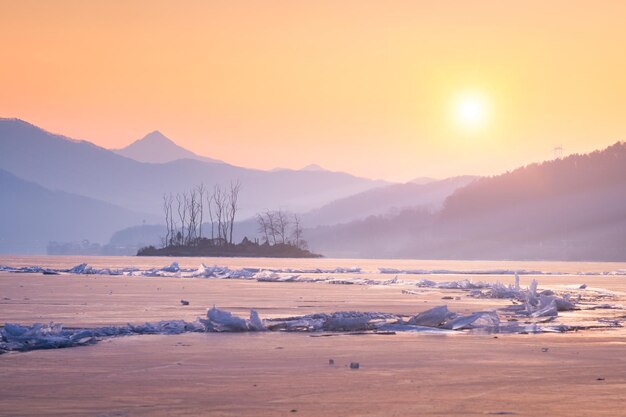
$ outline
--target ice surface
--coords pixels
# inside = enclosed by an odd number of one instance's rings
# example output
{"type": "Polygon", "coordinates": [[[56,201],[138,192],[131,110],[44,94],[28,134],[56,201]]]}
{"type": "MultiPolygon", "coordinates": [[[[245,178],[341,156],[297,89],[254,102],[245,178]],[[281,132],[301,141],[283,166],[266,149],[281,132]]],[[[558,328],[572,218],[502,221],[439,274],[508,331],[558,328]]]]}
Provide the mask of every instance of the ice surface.
{"type": "MultiPolygon", "coordinates": [[[[457,333],[461,331],[479,331],[507,333],[563,332],[574,328],[563,324],[553,324],[559,312],[576,309],[581,297],[574,292],[583,292],[588,300],[591,292],[606,295],[608,291],[593,288],[569,287],[562,293],[549,290],[538,291],[538,283],[534,279],[528,288],[520,287],[519,275],[536,271],[460,271],[467,274],[508,273],[515,274],[515,284],[491,283],[464,279],[452,281],[438,282],[426,279],[414,280],[398,279],[400,274],[421,273],[411,270],[381,269],[380,273],[396,275],[388,280],[375,280],[364,277],[360,268],[310,269],[267,269],[251,268],[231,269],[227,267],[200,265],[196,268],[181,268],[177,261],[167,266],[149,269],[127,268],[95,268],[83,263],[69,269],[45,269],[38,266],[14,268],[0,265],[0,271],[30,273],[58,273],[216,279],[242,279],[263,282],[317,282],[340,285],[403,286],[402,292],[408,294],[418,293],[404,288],[410,287],[466,291],[467,296],[516,300],[516,304],[494,311],[482,311],[461,315],[448,310],[448,306],[442,305],[409,317],[395,314],[372,312],[347,312],[323,313],[263,320],[255,310],[250,310],[249,318],[239,317],[216,307],[208,309],[206,315],[191,322],[175,320],[88,329],[65,329],[59,324],[35,324],[28,326],[8,323],[0,329],[0,352],[69,347],[94,343],[102,338],[141,334],[179,334],[187,332],[240,332],[263,331],[312,332],[406,332],[457,333]],[[339,278],[335,274],[345,274],[339,278]]],[[[422,273],[444,274],[451,271],[437,270],[422,273]]],[[[589,310],[603,306],[588,306],[589,310]]]]}

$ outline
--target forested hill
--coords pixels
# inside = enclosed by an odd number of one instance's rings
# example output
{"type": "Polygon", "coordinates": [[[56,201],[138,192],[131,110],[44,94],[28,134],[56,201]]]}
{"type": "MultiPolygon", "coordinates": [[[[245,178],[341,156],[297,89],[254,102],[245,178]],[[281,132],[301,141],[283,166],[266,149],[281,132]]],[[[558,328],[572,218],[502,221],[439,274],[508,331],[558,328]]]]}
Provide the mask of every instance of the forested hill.
{"type": "Polygon", "coordinates": [[[445,200],[442,210],[436,212],[420,210],[407,211],[395,216],[380,216],[331,228],[320,228],[308,231],[312,248],[329,256],[361,256],[372,257],[384,249],[384,256],[425,259],[525,259],[626,261],[626,144],[620,142],[600,151],[530,165],[497,176],[479,179],[456,191],[445,200]]]}
{"type": "MultiPolygon", "coordinates": [[[[561,159],[532,164],[498,176],[480,178],[467,186],[459,189],[446,200],[441,216],[445,218],[451,218],[480,215],[485,213],[498,211],[535,201],[559,198],[564,196],[589,193],[595,194],[602,190],[613,190],[626,186],[626,143],[619,142],[603,150],[581,155],[577,154],[561,159]]],[[[622,201],[626,207],[626,197],[622,201]]]]}

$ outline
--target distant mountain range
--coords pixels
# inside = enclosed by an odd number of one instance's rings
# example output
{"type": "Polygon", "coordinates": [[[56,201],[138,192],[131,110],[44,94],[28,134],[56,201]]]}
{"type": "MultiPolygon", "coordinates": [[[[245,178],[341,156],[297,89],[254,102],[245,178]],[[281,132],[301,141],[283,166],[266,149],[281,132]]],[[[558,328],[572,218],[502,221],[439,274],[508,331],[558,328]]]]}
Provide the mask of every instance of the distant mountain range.
{"type": "Polygon", "coordinates": [[[154,131],[142,138],[121,149],[113,150],[115,153],[140,162],[153,163],[165,163],[183,159],[190,159],[212,163],[223,163],[223,161],[218,160],[198,155],[178,145],[158,131],[154,131]]]}
{"type": "Polygon", "coordinates": [[[164,193],[180,192],[203,182],[209,186],[238,179],[242,184],[240,203],[242,217],[252,216],[261,209],[282,207],[293,210],[306,210],[329,202],[336,199],[388,183],[357,177],[344,173],[308,171],[288,171],[272,172],[243,168],[224,163],[215,163],[192,159],[179,159],[165,163],[144,163],[123,156],[85,141],[75,141],[59,135],[52,134],[20,120],[12,119],[0,119],[0,167],[23,179],[37,183],[47,188],[61,190],[105,201],[136,211],[159,215],[161,211],[161,198],[164,193]]]}
{"type": "Polygon", "coordinates": [[[441,209],[435,211],[418,208],[404,210],[396,214],[376,216],[342,225],[317,227],[306,231],[313,248],[330,256],[419,258],[424,259],[490,259],[626,260],[626,143],[617,143],[604,150],[526,166],[499,176],[480,178],[453,192],[445,201],[441,209]]]}
{"type": "Polygon", "coordinates": [[[163,229],[161,207],[163,193],[180,192],[203,182],[208,186],[239,180],[242,184],[235,238],[258,236],[254,215],[266,209],[283,209],[300,213],[311,249],[327,256],[358,257],[392,257],[430,259],[511,259],[626,260],[626,144],[618,143],[604,150],[531,165],[493,177],[464,176],[439,180],[421,177],[404,184],[393,184],[326,170],[314,164],[297,170],[264,171],[239,167],[198,155],[181,147],[156,131],[122,149],[113,151],[89,143],[50,133],[19,119],[0,119],[0,253],[42,253],[49,241],[78,241],[86,239],[104,244],[110,239],[109,253],[131,253],[138,244],[158,242],[163,229]]]}
{"type": "MultiPolygon", "coordinates": [[[[156,131],[120,151],[112,151],[87,142],[51,133],[19,119],[0,119],[0,168],[21,180],[38,185],[45,190],[63,192],[90,200],[76,200],[76,210],[80,213],[81,203],[94,200],[124,209],[131,213],[141,213],[137,219],[161,219],[162,194],[182,192],[202,182],[210,187],[236,180],[241,182],[239,219],[250,217],[261,210],[282,208],[294,211],[306,211],[342,197],[388,184],[384,181],[377,181],[342,173],[314,170],[270,172],[239,167],[196,155],[180,147],[156,131]],[[167,157],[174,160],[163,162],[167,157]]],[[[111,218],[93,217],[94,221],[112,234],[127,222],[113,222],[111,218]]],[[[58,235],[48,237],[55,240],[65,240],[75,235],[58,229],[58,235]]],[[[16,209],[21,202],[4,202],[16,209]]],[[[40,248],[42,238],[33,243],[33,248],[40,248]]],[[[47,221],[54,222],[56,217],[48,216],[47,221]]],[[[90,233],[85,232],[83,238],[92,238],[90,233]]],[[[9,222],[11,218],[2,218],[0,222],[9,222]]],[[[30,231],[24,235],[34,236],[30,231]]]]}

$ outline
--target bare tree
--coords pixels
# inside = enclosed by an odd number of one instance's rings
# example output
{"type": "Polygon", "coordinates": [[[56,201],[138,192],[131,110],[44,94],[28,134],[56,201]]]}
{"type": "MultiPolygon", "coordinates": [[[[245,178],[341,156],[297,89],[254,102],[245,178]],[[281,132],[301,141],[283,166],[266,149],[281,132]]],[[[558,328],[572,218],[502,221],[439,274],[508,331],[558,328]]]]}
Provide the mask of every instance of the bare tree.
{"type": "Polygon", "coordinates": [[[199,223],[198,238],[202,240],[202,229],[204,213],[204,194],[206,193],[206,189],[204,185],[204,183],[200,183],[196,188],[198,194],[199,216],[199,223]]]}
{"type": "Polygon", "coordinates": [[[186,194],[185,204],[187,205],[187,210],[189,214],[189,221],[187,227],[187,239],[185,243],[186,245],[190,245],[195,241],[197,230],[198,207],[196,189],[191,189],[188,194],[186,194]]]}
{"type": "Polygon", "coordinates": [[[274,246],[277,242],[276,235],[277,237],[276,219],[275,212],[269,211],[271,210],[266,210],[265,214],[269,232],[272,238],[274,246]]]}
{"type": "Polygon", "coordinates": [[[228,213],[229,207],[227,203],[228,195],[219,185],[215,185],[214,190],[213,196],[213,200],[215,208],[215,214],[217,222],[218,239],[220,242],[220,244],[227,241],[228,233],[228,222],[227,220],[229,217],[228,213]]]}
{"type": "Polygon", "coordinates": [[[228,209],[230,227],[229,234],[229,240],[230,244],[233,244],[233,234],[234,222],[237,210],[238,198],[239,193],[241,186],[240,182],[238,180],[230,183],[229,204],[229,211],[228,209]]]}
{"type": "Polygon", "coordinates": [[[274,214],[275,222],[276,233],[280,238],[282,244],[287,243],[288,235],[288,229],[291,222],[287,213],[283,210],[275,211],[275,216],[274,214]]]}
{"type": "Polygon", "coordinates": [[[265,237],[265,241],[273,245],[278,243],[292,245],[300,249],[306,249],[307,244],[303,237],[303,230],[300,216],[280,209],[274,211],[266,210],[262,213],[257,213],[256,218],[259,232],[265,237]]]}
{"type": "Polygon", "coordinates": [[[211,223],[211,240],[212,242],[215,238],[215,231],[214,233],[215,225],[215,221],[213,218],[213,203],[215,199],[215,192],[214,192],[210,194],[207,192],[206,198],[206,202],[207,208],[209,212],[209,220],[211,223]]]}
{"type": "Polygon", "coordinates": [[[177,227],[176,220],[174,214],[173,208],[174,196],[170,193],[168,197],[168,203],[170,214],[170,223],[169,227],[170,231],[170,239],[168,243],[168,247],[174,244],[175,232],[177,227]]]}
{"type": "Polygon", "coordinates": [[[293,214],[293,234],[294,244],[297,248],[301,249],[304,247],[302,247],[304,242],[302,238],[302,231],[301,220],[298,214],[293,214]]]}
{"type": "Polygon", "coordinates": [[[197,244],[202,237],[202,228],[204,219],[205,203],[208,210],[208,214],[211,225],[211,242],[216,242],[215,230],[217,229],[217,244],[232,244],[235,218],[238,211],[238,199],[241,186],[240,181],[230,183],[230,187],[222,187],[216,184],[210,193],[203,183],[185,192],[177,193],[175,197],[171,194],[163,196],[163,208],[166,224],[166,233],[164,246],[197,244]],[[176,210],[177,216],[175,216],[173,207],[174,199],[176,200],[176,210]]]}
{"type": "Polygon", "coordinates": [[[264,213],[259,213],[256,215],[256,219],[258,224],[258,231],[264,235],[265,236],[265,240],[269,245],[269,224],[266,220],[266,217],[264,213]]]}
{"type": "Polygon", "coordinates": [[[187,213],[187,201],[188,199],[185,192],[181,193],[177,193],[176,197],[177,203],[177,210],[181,224],[180,230],[177,234],[177,243],[180,245],[184,244],[186,240],[185,237],[185,232],[187,213]]]}
{"type": "Polygon", "coordinates": [[[174,232],[173,229],[173,209],[172,211],[173,198],[172,194],[163,194],[163,209],[165,217],[166,229],[166,234],[163,245],[165,247],[170,246],[172,241],[174,232]]]}

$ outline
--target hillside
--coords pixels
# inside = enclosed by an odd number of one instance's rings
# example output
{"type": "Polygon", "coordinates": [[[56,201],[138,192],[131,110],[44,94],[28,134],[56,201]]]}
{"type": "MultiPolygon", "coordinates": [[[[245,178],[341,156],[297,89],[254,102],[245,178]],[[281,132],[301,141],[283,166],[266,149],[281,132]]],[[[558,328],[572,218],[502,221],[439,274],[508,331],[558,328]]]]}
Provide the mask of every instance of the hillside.
{"type": "Polygon", "coordinates": [[[501,175],[479,179],[455,191],[445,202],[439,212],[407,211],[391,216],[378,216],[334,227],[308,230],[312,248],[326,255],[363,256],[376,256],[378,247],[386,251],[384,256],[427,259],[539,259],[578,260],[626,260],[626,157],[626,143],[617,143],[604,150],[526,166],[501,175]]]}
{"type": "Polygon", "coordinates": [[[151,216],[134,212],[100,201],[60,191],[52,191],[31,182],[25,181],[0,168],[0,189],[3,193],[0,202],[0,253],[45,253],[48,241],[81,241],[85,239],[98,242],[105,242],[110,236],[112,231],[131,225],[154,220],[151,216]]]}
{"type": "Polygon", "coordinates": [[[384,214],[394,211],[398,212],[404,209],[421,206],[430,209],[439,209],[445,200],[449,196],[456,190],[472,182],[477,177],[467,176],[462,176],[421,184],[410,182],[402,184],[394,184],[369,190],[347,197],[339,199],[303,215],[302,219],[305,225],[310,227],[320,225],[329,225],[361,219],[374,215],[384,214]]]}

